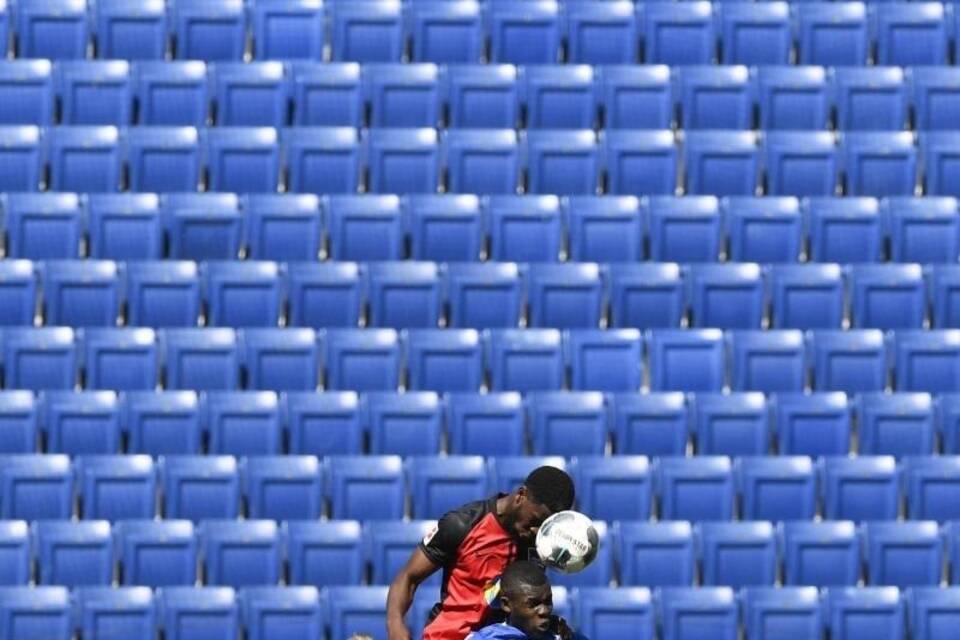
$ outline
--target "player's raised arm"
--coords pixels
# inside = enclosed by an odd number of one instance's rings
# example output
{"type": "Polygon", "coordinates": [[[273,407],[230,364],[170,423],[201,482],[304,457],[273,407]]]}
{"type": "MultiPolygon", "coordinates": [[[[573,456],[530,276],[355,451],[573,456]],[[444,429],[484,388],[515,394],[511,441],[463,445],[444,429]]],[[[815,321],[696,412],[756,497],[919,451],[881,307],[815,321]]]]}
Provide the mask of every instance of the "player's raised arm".
{"type": "Polygon", "coordinates": [[[411,607],[417,587],[440,567],[430,560],[419,546],[412,553],[408,561],[395,578],[389,588],[387,602],[387,624],[388,640],[410,640],[411,636],[403,617],[411,607]]]}

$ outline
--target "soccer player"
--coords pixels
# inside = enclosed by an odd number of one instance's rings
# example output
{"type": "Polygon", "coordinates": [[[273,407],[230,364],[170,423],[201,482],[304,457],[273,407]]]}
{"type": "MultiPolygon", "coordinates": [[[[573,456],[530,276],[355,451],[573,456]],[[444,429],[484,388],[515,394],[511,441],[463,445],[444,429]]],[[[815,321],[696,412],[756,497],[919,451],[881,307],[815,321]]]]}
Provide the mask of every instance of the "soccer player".
{"type": "Polygon", "coordinates": [[[413,553],[390,587],[387,602],[387,628],[389,640],[411,640],[404,619],[418,586],[433,573],[442,568],[441,601],[433,609],[422,640],[463,640],[470,632],[503,619],[503,612],[499,610],[499,577],[507,566],[515,560],[537,559],[534,543],[539,526],[549,515],[572,508],[575,494],[573,482],[568,474],[554,467],[542,466],[531,472],[522,485],[510,494],[499,494],[483,501],[469,503],[444,515],[413,553]]]}

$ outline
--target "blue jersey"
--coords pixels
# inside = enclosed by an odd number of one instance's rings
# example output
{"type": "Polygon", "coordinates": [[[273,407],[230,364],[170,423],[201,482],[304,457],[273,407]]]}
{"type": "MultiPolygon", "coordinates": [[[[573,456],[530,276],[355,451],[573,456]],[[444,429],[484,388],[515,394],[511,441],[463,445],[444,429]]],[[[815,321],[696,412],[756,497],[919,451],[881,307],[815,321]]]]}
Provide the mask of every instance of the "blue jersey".
{"type": "MultiPolygon", "coordinates": [[[[531,640],[531,637],[521,630],[504,622],[496,624],[490,625],[468,635],[465,640],[531,640]]],[[[574,640],[587,640],[585,637],[578,633],[574,633],[574,640]]],[[[548,640],[560,640],[559,635],[550,635],[548,640]]]]}

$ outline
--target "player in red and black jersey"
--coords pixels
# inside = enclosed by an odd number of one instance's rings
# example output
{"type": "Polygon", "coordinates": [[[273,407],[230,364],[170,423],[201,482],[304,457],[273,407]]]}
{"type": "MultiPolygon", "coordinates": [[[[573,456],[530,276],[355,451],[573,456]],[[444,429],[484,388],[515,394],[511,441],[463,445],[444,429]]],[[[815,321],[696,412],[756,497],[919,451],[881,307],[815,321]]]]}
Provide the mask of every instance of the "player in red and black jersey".
{"type": "Polygon", "coordinates": [[[537,558],[533,546],[539,526],[549,515],[572,508],[575,493],[572,479],[561,469],[544,466],[531,472],[520,487],[510,494],[499,494],[486,500],[467,504],[444,515],[413,553],[390,587],[387,604],[388,640],[410,640],[411,636],[404,622],[404,616],[409,609],[418,586],[438,569],[443,569],[441,600],[434,608],[422,640],[463,640],[470,632],[502,619],[502,613],[496,608],[499,590],[498,580],[506,566],[516,559],[537,558]]]}

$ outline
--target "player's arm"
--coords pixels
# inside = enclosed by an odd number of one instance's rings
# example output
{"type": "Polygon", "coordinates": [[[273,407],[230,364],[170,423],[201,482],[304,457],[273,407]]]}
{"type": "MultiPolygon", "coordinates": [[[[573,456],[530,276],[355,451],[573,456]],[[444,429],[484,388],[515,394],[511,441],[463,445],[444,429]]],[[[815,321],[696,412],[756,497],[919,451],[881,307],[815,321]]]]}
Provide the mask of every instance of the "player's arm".
{"type": "Polygon", "coordinates": [[[408,561],[394,579],[389,589],[387,601],[387,628],[389,640],[410,640],[411,636],[404,621],[404,616],[410,608],[417,588],[421,583],[440,568],[424,552],[421,548],[417,547],[412,553],[408,561]]]}

